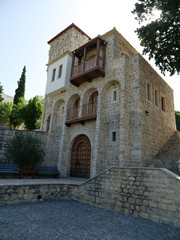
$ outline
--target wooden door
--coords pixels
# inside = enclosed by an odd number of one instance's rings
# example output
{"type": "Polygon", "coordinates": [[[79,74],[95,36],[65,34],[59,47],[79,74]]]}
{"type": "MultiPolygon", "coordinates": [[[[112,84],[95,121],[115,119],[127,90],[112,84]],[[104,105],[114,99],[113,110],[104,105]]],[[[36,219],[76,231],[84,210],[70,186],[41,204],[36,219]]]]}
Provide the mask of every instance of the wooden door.
{"type": "Polygon", "coordinates": [[[72,147],[71,160],[70,176],[72,177],[89,178],[90,176],[90,167],[91,151],[91,147],[89,139],[86,135],[80,135],[74,142],[72,147]]]}

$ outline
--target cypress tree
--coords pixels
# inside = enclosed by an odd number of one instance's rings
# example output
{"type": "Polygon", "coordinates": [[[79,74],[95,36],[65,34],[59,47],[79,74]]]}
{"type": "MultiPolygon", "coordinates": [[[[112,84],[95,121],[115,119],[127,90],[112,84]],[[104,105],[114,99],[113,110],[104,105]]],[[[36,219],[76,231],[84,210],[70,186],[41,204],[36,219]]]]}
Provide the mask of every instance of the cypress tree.
{"type": "Polygon", "coordinates": [[[1,103],[4,99],[2,96],[3,90],[3,88],[0,82],[0,101],[1,103]]]}
{"type": "Polygon", "coordinates": [[[15,95],[14,97],[13,104],[18,104],[18,103],[20,99],[20,98],[24,98],[25,93],[25,89],[26,73],[26,66],[24,66],[22,74],[20,80],[18,82],[18,87],[15,91],[15,95]]]}

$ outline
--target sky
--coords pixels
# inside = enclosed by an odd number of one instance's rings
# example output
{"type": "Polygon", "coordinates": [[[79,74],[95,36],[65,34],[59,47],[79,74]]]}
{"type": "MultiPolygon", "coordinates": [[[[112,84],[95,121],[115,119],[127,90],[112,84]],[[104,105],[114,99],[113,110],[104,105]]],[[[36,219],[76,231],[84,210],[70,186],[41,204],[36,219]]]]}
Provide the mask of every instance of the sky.
{"type": "MultiPolygon", "coordinates": [[[[92,38],[105,33],[115,27],[131,44],[134,48],[142,54],[142,47],[135,31],[139,26],[137,21],[135,20],[135,16],[131,13],[137,0],[80,0],[0,0],[0,82],[4,89],[4,93],[13,97],[24,66],[26,66],[26,86],[25,97],[27,101],[37,95],[44,96],[45,92],[47,73],[46,71],[47,67],[49,46],[47,42],[72,23],[74,23],[92,38]]],[[[154,64],[153,60],[149,61],[147,55],[143,56],[174,90],[175,105],[175,109],[180,111],[180,76],[176,76],[170,77],[168,73],[165,77],[161,75],[159,70],[154,64]]]]}

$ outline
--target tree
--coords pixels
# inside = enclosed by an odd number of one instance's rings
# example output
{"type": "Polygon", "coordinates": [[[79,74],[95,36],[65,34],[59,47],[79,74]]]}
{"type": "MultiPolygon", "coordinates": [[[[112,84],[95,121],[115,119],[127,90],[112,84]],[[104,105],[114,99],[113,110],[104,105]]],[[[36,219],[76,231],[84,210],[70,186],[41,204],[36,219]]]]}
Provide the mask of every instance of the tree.
{"type": "Polygon", "coordinates": [[[180,111],[175,111],[176,125],[178,131],[180,131],[180,111]]]}
{"type": "Polygon", "coordinates": [[[20,98],[24,98],[25,93],[25,89],[26,73],[26,66],[24,66],[22,74],[20,80],[18,82],[18,87],[15,91],[15,94],[13,104],[18,104],[20,98]]]}
{"type": "Polygon", "coordinates": [[[27,105],[24,107],[23,112],[23,118],[25,125],[26,128],[30,130],[32,130],[36,128],[36,123],[41,117],[43,109],[43,98],[38,96],[33,97],[35,98],[29,100],[27,105]]]}
{"type": "Polygon", "coordinates": [[[3,88],[0,82],[0,101],[1,103],[4,99],[2,96],[3,90],[3,88]]]}
{"type": "Polygon", "coordinates": [[[37,165],[41,164],[44,160],[45,152],[42,143],[37,137],[27,134],[16,134],[9,142],[6,150],[6,154],[7,158],[15,164],[17,164],[19,168],[23,169],[34,168],[36,164],[37,165]]]}
{"type": "Polygon", "coordinates": [[[18,87],[15,91],[15,94],[13,102],[13,106],[11,114],[9,118],[10,118],[10,121],[11,127],[12,125],[15,130],[15,128],[23,123],[22,111],[25,105],[24,94],[25,94],[25,90],[26,72],[26,67],[24,66],[22,74],[20,80],[18,82],[18,87]]]}
{"type": "Polygon", "coordinates": [[[19,100],[18,104],[13,104],[12,110],[10,115],[9,117],[10,121],[10,125],[13,126],[14,130],[17,126],[20,126],[23,122],[23,110],[25,106],[26,103],[25,102],[24,98],[19,98],[19,100]]]}
{"type": "Polygon", "coordinates": [[[9,119],[12,109],[12,103],[10,102],[4,102],[0,103],[0,125],[9,125],[9,119]]]}
{"type": "Polygon", "coordinates": [[[148,18],[152,16],[155,10],[160,10],[160,17],[153,21],[151,17],[151,22],[146,25],[136,29],[138,36],[141,41],[141,46],[144,46],[143,54],[149,54],[149,59],[154,58],[156,66],[158,66],[162,73],[165,74],[166,71],[170,72],[171,76],[175,74],[180,72],[180,30],[179,32],[180,26],[180,0],[138,0],[138,3],[135,4],[135,8],[132,13],[136,14],[136,19],[141,23],[147,22],[148,18]]]}

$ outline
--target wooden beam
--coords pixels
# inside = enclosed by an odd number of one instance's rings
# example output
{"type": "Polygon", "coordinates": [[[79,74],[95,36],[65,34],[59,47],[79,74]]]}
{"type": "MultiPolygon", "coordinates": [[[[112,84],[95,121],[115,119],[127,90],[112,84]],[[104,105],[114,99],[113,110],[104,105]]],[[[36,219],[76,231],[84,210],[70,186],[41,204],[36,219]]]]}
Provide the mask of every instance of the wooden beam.
{"type": "Polygon", "coordinates": [[[98,37],[97,42],[97,47],[96,60],[96,66],[99,66],[99,62],[100,50],[100,40],[98,37]]]}
{"type": "Polygon", "coordinates": [[[85,69],[85,63],[86,59],[87,49],[88,48],[84,47],[84,53],[83,57],[84,55],[83,62],[83,72],[85,69]]]}
{"type": "Polygon", "coordinates": [[[105,65],[106,53],[106,44],[104,44],[103,47],[103,69],[105,69],[105,65]]]}
{"type": "Polygon", "coordinates": [[[71,72],[71,76],[72,78],[72,74],[75,60],[75,55],[73,53],[72,62],[71,72]]]}

